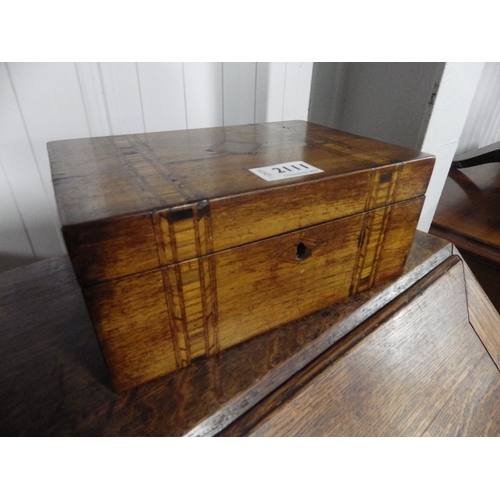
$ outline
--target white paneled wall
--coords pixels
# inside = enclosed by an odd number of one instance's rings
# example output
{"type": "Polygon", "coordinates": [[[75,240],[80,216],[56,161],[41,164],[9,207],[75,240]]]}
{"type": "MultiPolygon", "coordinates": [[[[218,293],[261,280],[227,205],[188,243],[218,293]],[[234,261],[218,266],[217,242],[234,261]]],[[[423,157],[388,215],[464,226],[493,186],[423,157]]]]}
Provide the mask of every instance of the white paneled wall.
{"type": "Polygon", "coordinates": [[[65,251],[60,232],[46,148],[46,142],[71,138],[208,127],[307,118],[313,63],[191,63],[0,63],[0,271],[33,261],[61,254],[65,251]]]}
{"type": "Polygon", "coordinates": [[[457,150],[456,155],[460,154],[480,148],[494,143],[500,141],[500,63],[496,62],[490,62],[485,64],[473,101],[470,108],[457,150]]]}
{"type": "Polygon", "coordinates": [[[402,146],[421,150],[436,156],[435,168],[426,195],[426,199],[418,227],[421,231],[428,231],[433,217],[474,96],[479,99],[478,83],[484,68],[485,63],[382,63],[323,63],[316,66],[311,94],[310,120],[318,123],[402,146]]]}

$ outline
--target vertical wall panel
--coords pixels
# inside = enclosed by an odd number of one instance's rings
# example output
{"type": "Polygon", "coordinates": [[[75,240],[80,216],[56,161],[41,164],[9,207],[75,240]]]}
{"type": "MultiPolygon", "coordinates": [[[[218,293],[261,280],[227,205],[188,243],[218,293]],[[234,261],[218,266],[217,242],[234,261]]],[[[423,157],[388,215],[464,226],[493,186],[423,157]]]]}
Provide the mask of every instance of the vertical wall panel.
{"type": "Polygon", "coordinates": [[[499,131],[496,127],[497,123],[500,100],[500,63],[491,63],[486,66],[481,76],[479,92],[476,92],[477,97],[483,95],[481,105],[479,108],[479,115],[474,125],[474,136],[481,147],[495,142],[499,131]]]}
{"type": "MultiPolygon", "coordinates": [[[[62,253],[62,249],[53,217],[54,213],[42,179],[41,166],[36,161],[34,147],[30,139],[24,117],[18,102],[18,93],[14,89],[7,64],[0,64],[0,113],[1,117],[0,126],[0,157],[8,182],[16,201],[18,209],[28,233],[36,257],[41,258],[62,253]]],[[[19,92],[22,96],[26,89],[20,80],[24,68],[14,67],[14,72],[18,81],[19,92]]],[[[37,113],[28,113],[29,116],[37,113]]]]}
{"type": "Polygon", "coordinates": [[[12,84],[12,89],[16,102],[16,138],[23,138],[24,154],[31,153],[32,168],[26,161],[23,166],[26,170],[17,171],[12,165],[15,155],[7,152],[4,164],[35,253],[38,259],[64,253],[64,244],[61,237],[46,146],[47,142],[61,138],[85,137],[90,134],[75,66],[68,63],[11,63],[7,65],[12,84]],[[40,178],[43,184],[43,190],[39,192],[36,187],[40,178]],[[28,195],[33,188],[33,193],[28,195]]]}
{"type": "Polygon", "coordinates": [[[268,71],[267,94],[267,102],[266,119],[263,121],[275,121],[299,119],[307,120],[309,103],[313,63],[271,63],[268,71]]]}
{"type": "Polygon", "coordinates": [[[255,100],[256,78],[256,63],[236,63],[223,63],[223,124],[226,126],[254,123],[255,119],[255,100]]]}
{"type": "Polygon", "coordinates": [[[300,119],[307,120],[309,99],[311,84],[312,70],[313,64],[300,62],[298,63],[287,63],[286,68],[286,75],[283,100],[283,110],[282,119],[287,120],[300,119]]]}
{"type": "Polygon", "coordinates": [[[76,63],[75,66],[84,108],[85,116],[90,136],[105,136],[110,135],[111,131],[107,113],[103,87],[98,63],[76,63]]]}
{"type": "Polygon", "coordinates": [[[223,122],[222,101],[222,63],[183,63],[186,101],[187,128],[198,128],[222,126],[223,122]]]}
{"type": "Polygon", "coordinates": [[[315,123],[335,128],[340,128],[346,78],[349,63],[343,62],[322,62],[320,63],[314,63],[313,72],[311,78],[310,100],[308,114],[308,119],[315,123]]]}
{"type": "Polygon", "coordinates": [[[182,63],[170,63],[166,64],[152,63],[138,63],[138,70],[145,126],[146,132],[186,129],[186,115],[183,72],[182,63]]]}
{"type": "Polygon", "coordinates": [[[434,106],[425,135],[421,150],[436,156],[436,161],[427,191],[425,200],[418,226],[419,230],[428,231],[441,195],[458,143],[466,121],[467,115],[479,83],[485,63],[458,63],[446,63],[434,106]]]}
{"type": "Polygon", "coordinates": [[[480,148],[494,143],[500,141],[500,63],[486,63],[483,70],[473,101],[470,108],[457,150],[456,155],[460,154],[480,148]]]}
{"type": "Polygon", "coordinates": [[[260,62],[256,64],[255,98],[254,119],[255,123],[262,123],[268,121],[267,117],[268,115],[268,104],[269,94],[268,90],[269,86],[270,63],[264,62],[260,62]]]}
{"type": "MultiPolygon", "coordinates": [[[[332,72],[323,72],[323,77],[332,77],[330,84],[332,99],[324,104],[335,111],[330,115],[317,112],[322,100],[311,105],[311,112],[321,117],[311,116],[311,120],[316,122],[325,118],[331,119],[328,125],[345,131],[415,149],[420,147],[422,129],[426,129],[430,108],[429,104],[433,99],[432,94],[436,92],[436,84],[440,81],[442,69],[441,63],[401,63],[385,62],[381,63],[348,63],[344,64],[332,63],[332,72]]],[[[314,93],[314,97],[321,99],[324,95],[326,82],[321,82],[322,92],[314,93]]]]}
{"type": "Polygon", "coordinates": [[[56,207],[46,146],[46,142],[73,138],[228,125],[289,119],[305,119],[309,99],[310,63],[119,63],[0,63],[0,269],[5,269],[3,256],[16,253],[19,263],[32,258],[39,259],[64,253],[64,249],[56,207]]]}
{"type": "Polygon", "coordinates": [[[269,68],[268,83],[268,97],[266,115],[266,121],[273,122],[282,120],[283,114],[284,97],[285,89],[286,71],[287,63],[272,63],[269,68]]]}
{"type": "Polygon", "coordinates": [[[21,112],[40,173],[49,197],[49,201],[53,202],[51,177],[47,159],[46,142],[62,137],[81,137],[89,135],[89,131],[85,116],[78,80],[74,65],[66,63],[9,63],[8,66],[21,112]]]}
{"type": "Polygon", "coordinates": [[[116,135],[135,133],[140,133],[145,131],[144,119],[143,115],[137,67],[136,63],[100,63],[99,65],[105,97],[105,102],[107,110],[111,134],[116,135]]]}
{"type": "Polygon", "coordinates": [[[35,260],[36,258],[28,237],[21,215],[18,210],[2,161],[0,159],[0,272],[35,260]]]}

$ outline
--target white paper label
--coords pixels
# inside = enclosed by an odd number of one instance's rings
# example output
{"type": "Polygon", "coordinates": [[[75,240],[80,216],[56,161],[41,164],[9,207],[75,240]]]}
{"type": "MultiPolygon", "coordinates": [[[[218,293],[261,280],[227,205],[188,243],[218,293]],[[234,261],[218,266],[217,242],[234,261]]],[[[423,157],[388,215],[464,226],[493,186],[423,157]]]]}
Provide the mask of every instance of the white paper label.
{"type": "Polygon", "coordinates": [[[263,179],[267,181],[274,181],[287,178],[307,175],[319,173],[324,171],[316,167],[310,165],[302,161],[294,161],[275,165],[250,169],[249,170],[263,179]]]}

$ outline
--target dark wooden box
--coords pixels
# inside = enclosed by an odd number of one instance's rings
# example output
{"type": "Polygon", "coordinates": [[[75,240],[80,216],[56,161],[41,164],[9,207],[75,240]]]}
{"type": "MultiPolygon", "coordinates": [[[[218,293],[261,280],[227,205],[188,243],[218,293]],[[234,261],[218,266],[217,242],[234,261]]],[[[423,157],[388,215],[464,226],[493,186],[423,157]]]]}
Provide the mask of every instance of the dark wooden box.
{"type": "Polygon", "coordinates": [[[432,156],[301,121],[286,122],[49,142],[48,148],[57,202],[67,247],[117,392],[186,366],[200,356],[208,356],[401,274],[414,235],[434,161],[432,156]],[[249,169],[267,167],[261,177],[249,169]]]}

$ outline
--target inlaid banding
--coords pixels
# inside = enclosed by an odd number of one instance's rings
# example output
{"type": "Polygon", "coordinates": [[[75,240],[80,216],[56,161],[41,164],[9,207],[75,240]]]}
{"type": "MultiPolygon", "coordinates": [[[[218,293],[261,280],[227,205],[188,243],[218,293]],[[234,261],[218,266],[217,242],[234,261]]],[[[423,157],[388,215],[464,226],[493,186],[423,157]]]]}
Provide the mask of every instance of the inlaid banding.
{"type": "Polygon", "coordinates": [[[213,251],[210,205],[206,199],[198,203],[155,212],[153,216],[153,223],[157,240],[158,257],[163,269],[164,285],[171,329],[178,367],[188,366],[192,359],[204,355],[208,356],[219,352],[219,345],[217,321],[217,293],[214,257],[210,255],[213,251]]]}

